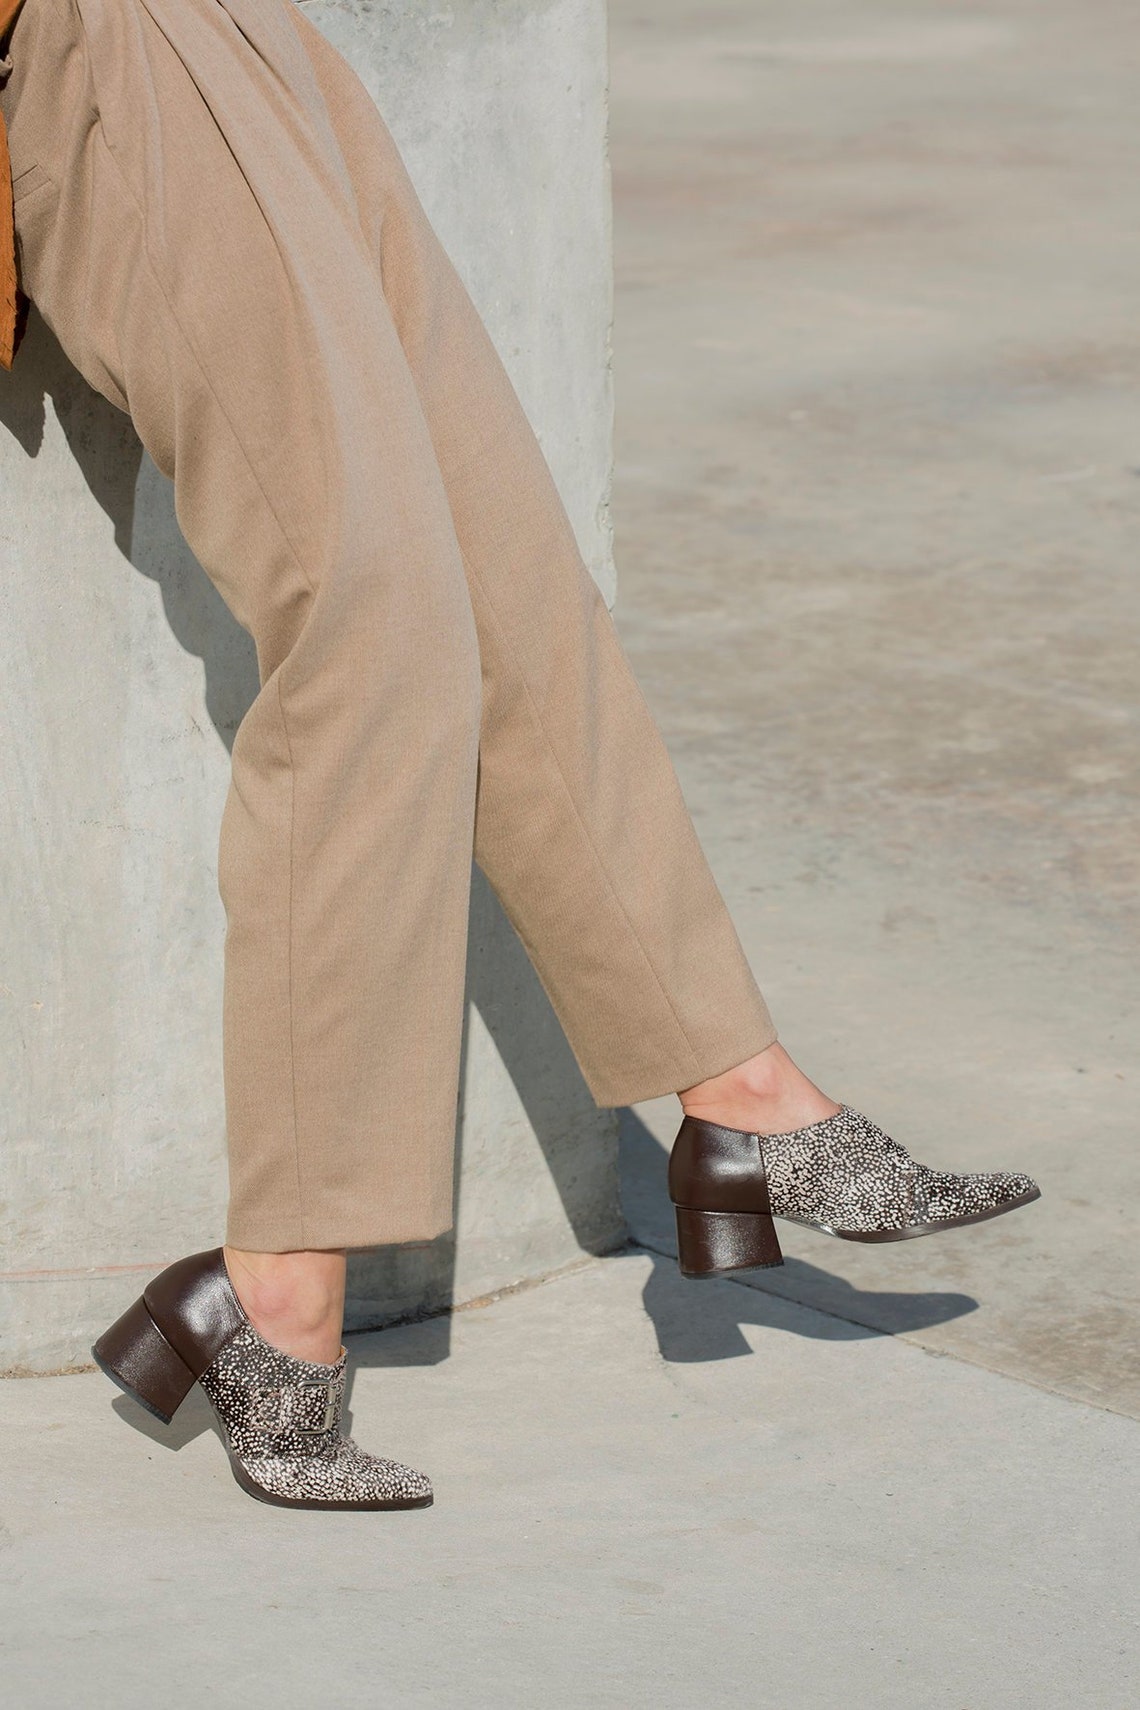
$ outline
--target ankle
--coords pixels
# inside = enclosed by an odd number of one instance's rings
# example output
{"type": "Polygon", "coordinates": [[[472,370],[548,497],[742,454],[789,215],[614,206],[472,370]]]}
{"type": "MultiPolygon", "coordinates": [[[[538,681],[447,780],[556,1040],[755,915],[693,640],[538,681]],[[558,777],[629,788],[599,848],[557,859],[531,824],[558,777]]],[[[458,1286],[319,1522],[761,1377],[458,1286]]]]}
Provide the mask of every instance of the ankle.
{"type": "Polygon", "coordinates": [[[331,1365],[340,1357],[345,1287],[345,1253],[321,1251],[278,1253],[253,1252],[226,1247],[224,1252],[230,1279],[241,1305],[253,1326],[271,1345],[296,1358],[331,1365]]]}
{"type": "Polygon", "coordinates": [[[785,1132],[814,1123],[834,1114],[840,1108],[800,1070],[778,1041],[739,1065],[679,1093],[685,1114],[728,1127],[763,1133],[785,1132]]]}

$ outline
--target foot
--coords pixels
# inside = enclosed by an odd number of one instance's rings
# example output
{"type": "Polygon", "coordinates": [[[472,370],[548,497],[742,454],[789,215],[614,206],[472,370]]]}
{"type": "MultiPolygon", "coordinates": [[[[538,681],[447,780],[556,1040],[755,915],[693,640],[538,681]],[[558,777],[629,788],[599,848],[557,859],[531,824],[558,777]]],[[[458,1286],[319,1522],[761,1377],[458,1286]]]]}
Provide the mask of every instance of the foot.
{"type": "Polygon", "coordinates": [[[324,1365],[335,1365],[341,1354],[345,1291],[346,1255],[344,1251],[298,1251],[275,1253],[240,1250],[227,1245],[223,1251],[230,1282],[248,1319],[269,1345],[297,1359],[324,1365]]]}
{"type": "MultiPolygon", "coordinates": [[[[177,1261],[149,1283],[143,1294],[96,1342],[92,1354],[103,1371],[151,1414],[168,1424],[197,1381],[211,1402],[221,1424],[235,1479],[251,1496],[276,1505],[322,1509],[379,1510],[429,1506],[433,1498],[430,1480],[407,1465],[368,1453],[345,1435],[341,1424],[347,1357],[341,1346],[334,1360],[299,1358],[270,1343],[254,1326],[235,1292],[224,1250],[215,1249],[177,1261]]],[[[335,1266],[317,1264],[320,1255],[233,1255],[233,1267],[246,1278],[247,1292],[269,1300],[275,1330],[292,1337],[299,1321],[297,1298],[315,1301],[320,1293],[314,1280],[332,1275],[335,1292],[335,1266]],[[282,1296],[267,1288],[267,1282],[282,1282],[282,1296]],[[268,1257],[287,1261],[262,1267],[259,1261],[268,1257]]]]}
{"type": "Polygon", "coordinates": [[[685,1114],[728,1128],[768,1135],[790,1133],[837,1114],[841,1108],[802,1073],[778,1041],[738,1066],[678,1094],[685,1114]]]}
{"type": "Polygon", "coordinates": [[[771,1219],[779,1216],[847,1240],[866,1242],[897,1241],[985,1221],[1038,1199],[1040,1191],[1031,1177],[1015,1172],[950,1173],[925,1167],[865,1115],[843,1105],[835,1113],[795,1128],[767,1134],[755,1127],[686,1116],[675,1140],[669,1160],[669,1190],[677,1210],[679,1255],[682,1272],[691,1277],[783,1262],[771,1219]]]}

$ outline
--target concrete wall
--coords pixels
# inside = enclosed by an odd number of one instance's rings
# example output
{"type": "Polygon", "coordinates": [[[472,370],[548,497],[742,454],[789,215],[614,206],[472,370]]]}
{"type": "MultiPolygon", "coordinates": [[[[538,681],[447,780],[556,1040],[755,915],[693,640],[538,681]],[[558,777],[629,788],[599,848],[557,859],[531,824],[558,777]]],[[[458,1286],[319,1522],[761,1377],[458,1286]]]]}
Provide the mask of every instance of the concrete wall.
{"type": "MultiPolygon", "coordinates": [[[[216,890],[215,849],[234,730],[255,689],[254,653],[180,540],[169,487],[142,452],[128,421],[85,387],[34,314],[14,372],[0,377],[0,852],[0,1370],[49,1370],[86,1362],[89,1339],[163,1262],[220,1239],[225,1187],[219,1025],[223,917],[216,890]]],[[[603,0],[400,0],[305,0],[308,13],[357,67],[387,116],[429,210],[482,310],[545,446],[595,576],[612,595],[610,537],[609,218],[605,139],[605,24],[603,0]]],[[[460,1139],[458,1242],[353,1257],[349,1324],[360,1325],[493,1290],[619,1240],[612,1115],[596,1112],[519,943],[477,874],[474,897],[460,1139]]]]}

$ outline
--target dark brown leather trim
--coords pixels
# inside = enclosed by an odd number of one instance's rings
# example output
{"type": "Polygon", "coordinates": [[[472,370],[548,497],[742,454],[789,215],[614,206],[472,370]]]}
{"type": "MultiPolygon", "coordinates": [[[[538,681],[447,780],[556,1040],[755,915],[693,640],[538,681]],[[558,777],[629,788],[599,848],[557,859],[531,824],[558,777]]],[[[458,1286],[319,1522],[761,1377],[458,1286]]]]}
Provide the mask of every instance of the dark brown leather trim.
{"type": "Polygon", "coordinates": [[[675,1205],[703,1211],[758,1213],[772,1215],[760,1137],[752,1133],[730,1129],[688,1115],[682,1121],[670,1155],[668,1176],[670,1196],[675,1205]]]}
{"type": "Polygon", "coordinates": [[[184,1258],[168,1267],[146,1287],[143,1297],[148,1312],[165,1338],[196,1378],[200,1376],[230,1339],[248,1321],[230,1282],[221,1247],[184,1258]]]}

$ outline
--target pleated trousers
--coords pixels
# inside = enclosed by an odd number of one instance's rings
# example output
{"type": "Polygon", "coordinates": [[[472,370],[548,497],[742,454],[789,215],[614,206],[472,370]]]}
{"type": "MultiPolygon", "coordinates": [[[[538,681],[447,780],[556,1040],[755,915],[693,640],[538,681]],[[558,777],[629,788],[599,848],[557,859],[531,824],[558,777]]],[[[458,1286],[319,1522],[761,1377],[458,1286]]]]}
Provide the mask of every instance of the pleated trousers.
{"type": "Polygon", "coordinates": [[[0,98],[10,131],[20,282],[80,373],[130,418],[157,467],[173,480],[178,521],[193,552],[257,647],[261,689],[237,732],[218,857],[226,926],[223,1038],[231,1197],[227,1239],[248,1249],[354,1246],[427,1239],[449,1228],[471,862],[480,864],[526,948],[598,1105],[619,1105],[682,1088],[728,1068],[772,1042],[776,1031],[700,847],[667,754],[575,539],[538,445],[485,330],[426,218],[386,127],[362,82],[292,0],[26,0],[10,38],[12,70],[0,98]]]}

